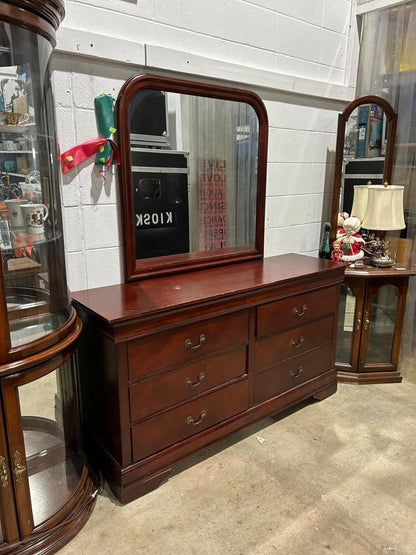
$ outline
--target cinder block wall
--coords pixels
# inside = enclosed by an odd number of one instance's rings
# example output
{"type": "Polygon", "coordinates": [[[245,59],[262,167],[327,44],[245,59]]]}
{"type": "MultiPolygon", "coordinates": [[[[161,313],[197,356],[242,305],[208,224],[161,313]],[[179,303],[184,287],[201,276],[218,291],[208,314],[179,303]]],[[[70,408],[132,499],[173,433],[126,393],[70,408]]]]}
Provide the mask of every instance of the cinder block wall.
{"type": "MultiPolygon", "coordinates": [[[[57,34],[58,43],[54,56],[54,81],[59,142],[62,151],[97,135],[93,102],[94,97],[102,92],[111,93],[115,98],[124,81],[131,75],[145,72],[174,76],[251,89],[262,97],[268,110],[270,128],[269,139],[265,243],[265,256],[291,252],[317,255],[322,224],[329,216],[337,119],[337,115],[354,95],[357,45],[355,19],[352,0],[217,0],[92,0],[82,1],[66,0],[66,17],[57,34]]],[[[122,282],[121,216],[116,172],[108,172],[103,180],[92,158],[63,177],[62,188],[69,286],[72,291],[122,282]]]]}

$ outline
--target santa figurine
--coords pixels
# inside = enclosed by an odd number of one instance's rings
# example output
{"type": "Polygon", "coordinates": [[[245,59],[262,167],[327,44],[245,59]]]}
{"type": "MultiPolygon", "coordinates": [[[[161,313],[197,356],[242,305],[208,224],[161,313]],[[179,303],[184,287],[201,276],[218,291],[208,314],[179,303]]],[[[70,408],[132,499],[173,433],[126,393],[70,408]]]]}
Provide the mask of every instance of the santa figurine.
{"type": "Polygon", "coordinates": [[[336,238],[339,238],[346,233],[345,232],[343,225],[346,219],[349,218],[349,214],[346,212],[342,212],[338,214],[337,227],[336,234],[336,238]]]}
{"type": "Polygon", "coordinates": [[[343,223],[343,233],[338,236],[337,233],[337,238],[341,243],[340,250],[343,252],[339,259],[344,262],[354,262],[363,258],[364,256],[362,249],[365,243],[365,241],[359,233],[358,233],[361,227],[361,221],[356,217],[347,217],[343,223]]]}

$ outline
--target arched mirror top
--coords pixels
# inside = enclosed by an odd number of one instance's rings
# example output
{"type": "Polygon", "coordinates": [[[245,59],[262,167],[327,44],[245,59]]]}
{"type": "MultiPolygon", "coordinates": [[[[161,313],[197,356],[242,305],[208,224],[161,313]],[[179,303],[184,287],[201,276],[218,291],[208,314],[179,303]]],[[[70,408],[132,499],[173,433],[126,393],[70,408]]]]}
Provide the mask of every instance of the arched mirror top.
{"type": "Polygon", "coordinates": [[[339,212],[346,212],[351,215],[354,186],[363,185],[370,181],[374,184],[380,183],[391,182],[397,122],[397,115],[390,103],[383,98],[375,95],[367,95],[358,98],[349,103],[338,117],[337,137],[335,159],[333,196],[331,214],[330,245],[335,239],[339,212]]]}
{"type": "Polygon", "coordinates": [[[116,105],[117,130],[121,161],[120,165],[126,281],[216,265],[263,257],[265,192],[268,126],[267,112],[261,99],[253,92],[203,83],[149,75],[137,75],[127,81],[120,91],[116,105]]]}

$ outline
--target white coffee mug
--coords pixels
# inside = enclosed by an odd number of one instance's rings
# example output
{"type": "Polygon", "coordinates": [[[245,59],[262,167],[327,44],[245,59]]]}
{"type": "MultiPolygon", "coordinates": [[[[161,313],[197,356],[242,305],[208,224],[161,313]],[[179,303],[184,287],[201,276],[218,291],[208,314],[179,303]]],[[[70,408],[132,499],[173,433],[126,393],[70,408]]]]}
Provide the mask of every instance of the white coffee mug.
{"type": "Polygon", "coordinates": [[[21,209],[22,205],[27,204],[28,201],[25,199],[9,199],[5,201],[7,208],[10,225],[11,229],[24,229],[26,224],[21,209]]]}
{"type": "Polygon", "coordinates": [[[26,226],[26,230],[28,234],[40,234],[44,232],[44,223],[48,216],[48,209],[46,205],[41,203],[37,204],[28,203],[21,205],[21,209],[23,214],[24,221],[26,226]]]}

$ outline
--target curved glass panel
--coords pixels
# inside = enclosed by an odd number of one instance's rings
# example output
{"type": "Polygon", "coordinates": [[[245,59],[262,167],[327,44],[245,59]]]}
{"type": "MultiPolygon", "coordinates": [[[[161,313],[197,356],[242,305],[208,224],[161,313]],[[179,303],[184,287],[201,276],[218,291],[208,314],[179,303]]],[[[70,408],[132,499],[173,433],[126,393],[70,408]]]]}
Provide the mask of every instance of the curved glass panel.
{"type": "Polygon", "coordinates": [[[0,21],[0,31],[3,38],[0,53],[0,242],[1,268],[6,296],[10,348],[15,348],[48,335],[65,323],[70,313],[70,301],[66,281],[59,188],[59,160],[56,140],[54,107],[52,91],[50,59],[53,48],[47,39],[31,31],[0,21]]]}
{"type": "MultiPolygon", "coordinates": [[[[356,299],[351,289],[343,283],[340,288],[340,298],[338,324],[337,340],[336,355],[336,361],[340,363],[349,364],[351,363],[351,355],[352,341],[354,330],[354,323],[356,299]]],[[[360,315],[356,316],[360,319],[360,315]]]]}
{"type": "Polygon", "coordinates": [[[395,326],[396,322],[398,299],[398,289],[392,285],[385,285],[377,289],[372,298],[371,311],[370,315],[365,315],[366,321],[370,320],[368,324],[369,333],[365,363],[368,364],[391,362],[391,358],[395,326]]]}
{"type": "Polygon", "coordinates": [[[65,504],[72,495],[80,482],[84,461],[79,442],[80,434],[75,373],[72,363],[71,360],[54,371],[34,381],[17,387],[22,418],[25,455],[34,523],[36,527],[55,514],[57,510],[65,504]]]}

